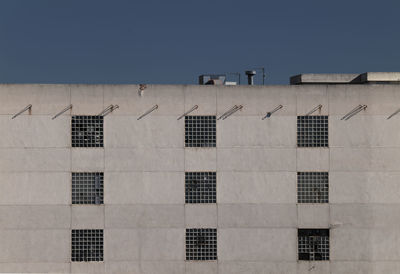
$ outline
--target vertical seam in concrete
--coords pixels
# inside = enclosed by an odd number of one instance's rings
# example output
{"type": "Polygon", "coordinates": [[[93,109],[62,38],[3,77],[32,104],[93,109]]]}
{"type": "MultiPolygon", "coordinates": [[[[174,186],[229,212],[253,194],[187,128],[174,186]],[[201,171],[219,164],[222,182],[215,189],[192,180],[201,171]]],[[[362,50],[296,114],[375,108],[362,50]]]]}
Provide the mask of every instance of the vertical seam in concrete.
{"type": "MultiPolygon", "coordinates": [[[[330,182],[329,177],[330,179],[330,137],[329,139],[330,132],[329,127],[330,129],[330,122],[329,124],[330,116],[330,110],[329,105],[330,107],[329,96],[329,87],[327,84],[326,88],[326,92],[328,107],[328,113],[327,111],[328,119],[328,209],[329,207],[328,216],[328,221],[329,219],[328,228],[330,232],[331,222],[331,206],[330,199],[331,201],[330,188],[331,190],[330,182]]],[[[331,253],[332,247],[331,242],[332,244],[331,237],[332,233],[329,233],[329,256],[330,258],[328,262],[329,269],[329,273],[333,274],[332,273],[331,266],[331,253]]]]}
{"type": "Polygon", "coordinates": [[[296,248],[296,273],[300,272],[299,271],[298,254],[298,237],[297,233],[299,226],[299,216],[298,212],[299,210],[297,194],[298,193],[297,186],[297,174],[298,166],[297,168],[298,157],[298,153],[297,134],[297,126],[298,106],[298,91],[294,91],[296,92],[296,96],[295,98],[296,102],[295,109],[295,125],[296,131],[295,135],[296,153],[295,158],[296,156],[295,163],[295,168],[296,166],[295,175],[295,198],[296,210],[297,228],[295,232],[295,241],[294,245],[296,248]]]}
{"type": "MultiPolygon", "coordinates": [[[[185,181],[186,163],[186,159],[185,154],[186,156],[185,137],[185,124],[183,126],[184,129],[182,139],[183,137],[183,159],[184,163],[183,168],[183,179],[184,189],[183,187],[184,202],[183,207],[184,205],[184,217],[183,215],[184,223],[184,232],[183,230],[184,236],[184,243],[183,241],[184,249],[183,247],[184,253],[184,269],[185,273],[187,272],[186,263],[186,199],[185,194],[186,196],[185,185],[186,185],[185,181]]],[[[183,108],[185,114],[186,111],[186,91],[184,87],[183,93],[184,109],[183,108]]],[[[183,123],[185,123],[185,120],[184,121],[183,123]]],[[[184,119],[186,118],[184,117],[183,117],[184,119]]]]}
{"type": "MultiPolygon", "coordinates": [[[[216,174],[216,219],[217,239],[217,273],[219,273],[219,266],[218,247],[219,224],[218,219],[218,191],[217,193],[218,187],[218,151],[218,139],[216,139],[216,148],[215,150],[216,156],[216,160],[215,164],[216,164],[215,168],[216,174]]],[[[215,91],[215,103],[216,101],[215,107],[216,105],[215,111],[215,115],[217,116],[218,96],[218,91],[219,90],[215,91]]],[[[218,137],[218,127],[216,122],[216,138],[218,137]]]]}
{"type": "MultiPolygon", "coordinates": [[[[69,187],[70,191],[69,196],[70,202],[69,207],[70,205],[70,227],[69,236],[71,243],[70,241],[69,250],[69,254],[70,258],[69,263],[70,269],[69,269],[71,274],[72,272],[72,264],[71,260],[72,250],[72,204],[72,143],[71,130],[72,124],[71,126],[72,114],[72,110],[71,108],[70,115],[69,124],[70,138],[69,138],[71,143],[69,148],[70,152],[70,163],[69,182],[69,187]]],[[[71,105],[72,103],[72,97],[71,86],[69,86],[69,99],[71,105]]]]}
{"type": "MultiPolygon", "coordinates": [[[[105,210],[106,205],[105,202],[105,198],[106,194],[104,190],[105,190],[105,183],[107,183],[108,182],[103,182],[103,270],[105,274],[105,266],[106,262],[105,257],[105,252],[106,248],[105,247],[105,243],[106,243],[104,239],[105,237],[105,221],[106,217],[105,210]]],[[[105,176],[105,143],[106,135],[104,134],[105,132],[105,121],[103,117],[103,120],[103,164],[103,181],[106,177],[105,176]]],[[[105,95],[104,86],[103,87],[103,110],[104,108],[104,99],[105,95]]]]}

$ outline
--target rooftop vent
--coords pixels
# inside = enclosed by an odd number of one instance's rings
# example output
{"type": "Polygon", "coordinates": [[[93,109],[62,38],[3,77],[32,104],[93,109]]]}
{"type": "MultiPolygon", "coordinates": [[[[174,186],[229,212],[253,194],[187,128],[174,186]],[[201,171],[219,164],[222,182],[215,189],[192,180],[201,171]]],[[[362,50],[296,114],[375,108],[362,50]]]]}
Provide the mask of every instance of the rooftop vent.
{"type": "Polygon", "coordinates": [[[250,71],[245,71],[246,76],[247,74],[248,80],[248,85],[254,85],[254,76],[256,75],[256,71],[254,70],[248,70],[250,71]]]}
{"type": "Polygon", "coordinates": [[[206,75],[200,75],[199,78],[199,84],[202,85],[224,85],[226,80],[226,75],[220,74],[208,74],[206,75]]]}

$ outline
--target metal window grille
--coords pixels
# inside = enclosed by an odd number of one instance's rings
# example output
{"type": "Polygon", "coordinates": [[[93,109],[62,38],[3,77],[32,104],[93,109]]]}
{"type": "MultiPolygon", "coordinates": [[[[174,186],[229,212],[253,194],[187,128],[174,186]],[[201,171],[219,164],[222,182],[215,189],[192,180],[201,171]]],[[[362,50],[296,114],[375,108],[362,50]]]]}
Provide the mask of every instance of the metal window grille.
{"type": "Polygon", "coordinates": [[[83,229],[73,230],[72,231],[71,235],[72,239],[72,247],[71,260],[79,262],[94,261],[103,261],[103,229],[88,229],[90,230],[83,229]]]}
{"type": "Polygon", "coordinates": [[[83,172],[77,173],[72,173],[72,204],[103,204],[104,173],[99,172],[95,173],[83,172]]]}
{"type": "Polygon", "coordinates": [[[185,147],[216,147],[216,116],[185,116],[185,147]]]}
{"type": "Polygon", "coordinates": [[[329,203],[329,177],[328,172],[298,172],[297,177],[297,181],[298,203],[329,203]]]}
{"type": "Polygon", "coordinates": [[[216,203],[216,172],[185,172],[185,203],[216,203]]]}
{"type": "Polygon", "coordinates": [[[217,260],[217,229],[209,228],[194,228],[190,229],[186,229],[186,260],[217,260]]]}
{"type": "Polygon", "coordinates": [[[329,229],[298,229],[298,252],[299,260],[329,260],[329,229]]]}
{"type": "Polygon", "coordinates": [[[328,116],[315,116],[312,115],[308,116],[297,116],[297,139],[298,147],[328,147],[328,116]]]}
{"type": "Polygon", "coordinates": [[[103,116],[72,116],[72,129],[71,133],[72,141],[72,147],[103,147],[103,116]]]}

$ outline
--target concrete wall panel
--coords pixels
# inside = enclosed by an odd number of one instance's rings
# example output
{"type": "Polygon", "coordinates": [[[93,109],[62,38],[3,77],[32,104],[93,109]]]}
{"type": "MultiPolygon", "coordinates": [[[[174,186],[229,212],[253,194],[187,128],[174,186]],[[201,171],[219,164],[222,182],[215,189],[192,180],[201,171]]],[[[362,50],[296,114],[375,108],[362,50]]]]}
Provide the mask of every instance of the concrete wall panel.
{"type": "Polygon", "coordinates": [[[140,235],[141,239],[141,260],[162,261],[174,261],[178,260],[182,261],[185,257],[185,229],[148,229],[146,230],[142,230],[140,235]],[[156,249],[153,247],[157,247],[156,249]]]}
{"type": "Polygon", "coordinates": [[[141,240],[140,231],[136,229],[104,229],[104,258],[106,262],[115,261],[136,261],[140,260],[140,250],[141,240]]]}
{"type": "Polygon", "coordinates": [[[298,148],[297,151],[297,171],[329,171],[329,149],[325,148],[298,148]]]}
{"type": "Polygon", "coordinates": [[[104,90],[105,86],[101,85],[70,85],[71,93],[71,102],[73,106],[72,111],[72,115],[97,115],[103,111],[106,107],[103,100],[104,90]]]}
{"type": "Polygon", "coordinates": [[[217,202],[220,203],[297,203],[296,182],[296,172],[217,172],[217,202]]]}
{"type": "Polygon", "coordinates": [[[71,168],[73,172],[102,172],[104,169],[104,149],[100,148],[72,148],[71,151],[72,158],[71,161],[72,168],[71,168]]]}
{"type": "Polygon", "coordinates": [[[398,183],[400,179],[400,173],[394,172],[330,172],[329,185],[330,185],[329,194],[331,203],[371,203],[394,204],[398,204],[400,201],[400,184],[398,183]]]}
{"type": "Polygon", "coordinates": [[[0,272],[3,273],[70,273],[70,263],[0,263],[0,272]]]}
{"type": "Polygon", "coordinates": [[[101,274],[106,273],[105,270],[105,266],[103,262],[72,262],[71,265],[71,273],[76,273],[95,274],[101,274]]]}
{"type": "Polygon", "coordinates": [[[370,148],[366,149],[346,148],[330,148],[330,170],[335,171],[400,171],[400,157],[397,156],[400,155],[400,148],[370,148]]]}
{"type": "Polygon", "coordinates": [[[256,261],[296,261],[297,251],[297,229],[290,229],[282,228],[276,229],[270,228],[272,229],[218,229],[218,258],[223,261],[241,260],[256,261]]]}
{"type": "MultiPolygon", "coordinates": [[[[39,84],[0,84],[0,102],[8,102],[2,105],[0,112],[0,114],[5,114],[14,115],[30,104],[32,104],[32,115],[54,115],[70,104],[70,85],[39,84]]],[[[26,115],[29,113],[27,112],[22,115],[26,115]]]]}
{"type": "Polygon", "coordinates": [[[184,144],[184,123],[181,121],[177,121],[174,117],[166,116],[147,116],[138,121],[136,116],[120,116],[114,115],[105,117],[105,147],[110,148],[141,148],[145,147],[152,148],[183,148],[184,144]]]}
{"type": "Polygon", "coordinates": [[[0,230],[0,246],[2,247],[0,250],[0,262],[15,263],[21,262],[26,263],[45,263],[49,262],[54,263],[63,263],[70,262],[71,250],[71,234],[70,230],[0,230]]]}
{"type": "Polygon", "coordinates": [[[260,262],[252,261],[224,261],[219,263],[219,274],[244,274],[242,273],[251,274],[257,274],[261,273],[266,274],[297,274],[296,262],[264,262],[258,261],[260,262]]]}
{"type": "Polygon", "coordinates": [[[185,171],[216,171],[217,167],[217,150],[214,148],[185,148],[185,171]]]}
{"type": "Polygon", "coordinates": [[[278,115],[273,117],[263,120],[258,116],[233,116],[228,119],[218,122],[217,135],[217,146],[220,148],[243,147],[255,147],[278,148],[296,148],[296,116],[280,116],[278,115]]]}
{"type": "Polygon", "coordinates": [[[106,227],[111,228],[152,228],[156,227],[163,228],[175,228],[184,227],[184,205],[110,205],[105,207],[106,221],[106,227]]]}
{"type": "Polygon", "coordinates": [[[295,228],[297,224],[296,221],[297,216],[296,213],[296,206],[288,204],[220,204],[218,207],[218,227],[223,228],[249,228],[254,227],[256,228],[267,227],[286,228],[291,227],[295,228]]]}
{"type": "Polygon", "coordinates": [[[71,225],[73,229],[104,229],[104,210],[105,210],[103,205],[73,205],[71,211],[71,225]]]}
{"type": "Polygon", "coordinates": [[[0,184],[1,188],[0,195],[0,204],[3,205],[65,205],[71,203],[71,174],[62,172],[58,173],[42,172],[30,172],[28,173],[0,173],[0,184]]]}
{"type": "Polygon", "coordinates": [[[298,228],[330,228],[330,218],[329,220],[330,212],[330,208],[329,204],[297,204],[298,216],[298,228]]]}
{"type": "Polygon", "coordinates": [[[185,204],[184,173],[182,172],[105,172],[105,184],[104,188],[105,196],[105,204],[185,204]]]}
{"type": "MultiPolygon", "coordinates": [[[[184,92],[185,100],[185,112],[189,110],[196,105],[198,105],[198,109],[197,109],[188,115],[216,115],[217,92],[216,92],[215,88],[208,86],[202,86],[192,86],[185,88],[184,92]]],[[[184,118],[181,119],[184,120],[184,118]]]]}
{"type": "Polygon", "coordinates": [[[69,206],[65,205],[56,206],[56,205],[31,206],[0,206],[0,229],[64,229],[70,229],[71,212],[69,206]]]}
{"type": "Polygon", "coordinates": [[[217,228],[217,204],[185,204],[185,224],[187,228],[196,228],[200,227],[209,228],[217,228]]]}
{"type": "Polygon", "coordinates": [[[246,149],[233,148],[231,149],[217,149],[217,156],[218,160],[217,165],[218,170],[225,171],[296,171],[296,149],[262,149],[258,148],[246,149]]]}
{"type": "Polygon", "coordinates": [[[106,171],[183,171],[184,163],[183,157],[184,151],[183,149],[156,149],[105,149],[105,167],[106,171]]]}
{"type": "Polygon", "coordinates": [[[70,132],[71,128],[70,123],[71,119],[69,117],[61,116],[54,120],[51,120],[51,116],[42,116],[34,115],[36,116],[23,115],[15,119],[11,119],[11,116],[0,116],[0,128],[1,134],[0,143],[0,147],[5,148],[65,148],[71,146],[71,134],[70,132]]]}
{"type": "Polygon", "coordinates": [[[235,105],[243,105],[243,109],[235,113],[234,116],[260,116],[260,120],[267,112],[272,110],[280,104],[284,106],[280,111],[275,114],[276,116],[285,115],[296,115],[296,93],[294,89],[286,86],[239,86],[233,87],[218,86],[214,87],[217,91],[217,110],[218,116],[221,115],[235,105]]]}
{"type": "Polygon", "coordinates": [[[71,171],[70,156],[70,151],[67,149],[0,149],[0,172],[27,171],[71,171]]]}

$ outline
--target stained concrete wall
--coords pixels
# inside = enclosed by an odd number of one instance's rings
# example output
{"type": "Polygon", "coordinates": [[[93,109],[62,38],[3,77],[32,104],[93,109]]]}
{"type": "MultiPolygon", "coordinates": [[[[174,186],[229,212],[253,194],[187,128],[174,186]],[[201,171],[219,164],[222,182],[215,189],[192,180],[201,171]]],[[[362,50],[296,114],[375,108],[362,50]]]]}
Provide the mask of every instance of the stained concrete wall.
{"type": "Polygon", "coordinates": [[[399,215],[400,203],[400,117],[386,118],[400,107],[400,85],[380,85],[236,86],[148,86],[140,97],[137,85],[0,85],[0,166],[0,272],[115,273],[217,273],[221,274],[262,273],[328,273],[332,274],[359,273],[400,273],[399,215]],[[177,117],[195,105],[200,106],[192,115],[220,115],[236,104],[245,107],[227,119],[217,121],[217,148],[184,148],[184,119],[178,121],[177,117]],[[104,148],[71,148],[70,115],[95,115],[111,104],[117,104],[121,107],[105,117],[104,148]],[[329,115],[329,148],[296,148],[296,116],[305,114],[319,104],[323,104],[321,114],[329,115]],[[71,263],[71,228],[104,228],[104,262],[71,263]],[[322,262],[297,261],[297,228],[331,228],[331,260],[322,262]],[[104,205],[71,205],[71,171],[104,171],[104,205]],[[185,261],[185,228],[218,227],[218,261],[200,262],[185,261]],[[184,171],[217,171],[217,204],[185,204],[184,171]],[[297,204],[296,171],[329,171],[329,204],[297,204]],[[359,104],[366,104],[369,108],[347,121],[340,121],[342,116],[359,104]],[[284,107],[269,119],[261,120],[262,115],[281,103],[284,107]],[[29,104],[33,105],[31,115],[24,114],[12,120],[11,116],[29,104]],[[137,117],[157,103],[160,108],[138,122],[137,117]],[[69,104],[73,104],[73,109],[54,120],[50,118],[69,104]]]}

